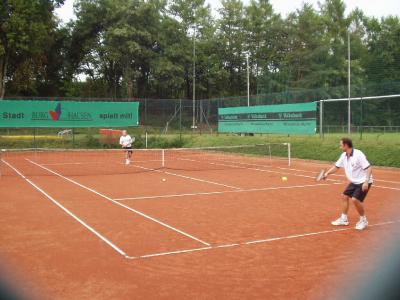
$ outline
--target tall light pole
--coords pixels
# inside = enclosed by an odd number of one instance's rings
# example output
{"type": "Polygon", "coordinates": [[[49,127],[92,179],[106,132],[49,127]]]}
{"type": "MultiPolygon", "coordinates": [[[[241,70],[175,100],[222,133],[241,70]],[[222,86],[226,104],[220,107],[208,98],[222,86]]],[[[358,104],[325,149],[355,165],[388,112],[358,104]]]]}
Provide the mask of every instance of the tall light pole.
{"type": "Polygon", "coordinates": [[[348,135],[351,135],[351,99],[350,101],[351,95],[351,62],[350,43],[350,27],[347,33],[348,54],[348,135]]]}
{"type": "Polygon", "coordinates": [[[193,43],[193,76],[192,80],[193,88],[193,99],[192,103],[193,107],[193,111],[192,128],[193,130],[197,128],[196,124],[195,123],[195,115],[196,111],[195,104],[195,95],[196,81],[195,77],[196,73],[196,50],[195,46],[196,28],[196,23],[194,24],[193,43]]]}
{"type": "Polygon", "coordinates": [[[247,70],[247,105],[250,106],[250,89],[249,72],[249,53],[246,53],[247,70]]]}

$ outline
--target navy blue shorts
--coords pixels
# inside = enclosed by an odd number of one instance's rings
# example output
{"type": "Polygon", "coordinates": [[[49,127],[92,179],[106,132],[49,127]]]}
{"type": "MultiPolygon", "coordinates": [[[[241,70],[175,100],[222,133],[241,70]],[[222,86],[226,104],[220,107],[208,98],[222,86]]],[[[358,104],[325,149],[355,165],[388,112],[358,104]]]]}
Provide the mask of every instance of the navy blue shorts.
{"type": "Polygon", "coordinates": [[[368,190],[364,192],[362,190],[362,185],[364,184],[358,184],[350,183],[346,188],[343,194],[349,197],[354,198],[360,201],[361,202],[363,202],[369,191],[372,184],[370,182],[368,185],[368,190]]]}
{"type": "Polygon", "coordinates": [[[133,150],[132,152],[132,147],[131,146],[129,147],[121,147],[130,154],[132,154],[133,150]]]}

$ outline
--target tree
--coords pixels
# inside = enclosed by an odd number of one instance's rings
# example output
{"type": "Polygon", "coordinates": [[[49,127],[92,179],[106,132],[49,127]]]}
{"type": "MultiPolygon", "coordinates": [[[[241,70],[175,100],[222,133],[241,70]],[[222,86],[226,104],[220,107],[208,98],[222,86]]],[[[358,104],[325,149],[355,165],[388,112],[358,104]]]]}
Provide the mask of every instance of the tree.
{"type": "MultiPolygon", "coordinates": [[[[321,13],[324,23],[327,37],[329,40],[329,47],[327,60],[325,62],[327,73],[327,80],[326,84],[329,86],[346,86],[347,82],[347,34],[350,21],[349,19],[345,17],[345,5],[343,0],[326,0],[321,6],[321,13]]],[[[341,95],[331,95],[334,96],[343,96],[341,95]]]]}
{"type": "Polygon", "coordinates": [[[246,51],[250,57],[250,65],[254,65],[255,76],[260,72],[259,68],[263,69],[271,57],[271,53],[273,50],[273,46],[271,42],[273,38],[273,24],[279,19],[278,15],[274,14],[272,6],[268,0],[251,0],[250,5],[245,8],[245,18],[244,27],[245,31],[246,51]]]}
{"type": "Polygon", "coordinates": [[[221,1],[222,7],[219,11],[221,18],[217,23],[217,39],[218,47],[223,69],[228,72],[229,76],[228,82],[226,83],[230,94],[243,94],[245,91],[245,72],[242,72],[246,69],[245,64],[244,51],[246,50],[245,45],[244,20],[244,10],[242,2],[239,0],[225,0],[221,1]]]}
{"type": "Polygon", "coordinates": [[[193,67],[197,68],[195,74],[197,81],[196,83],[197,91],[204,91],[204,86],[202,86],[201,75],[207,67],[203,65],[206,52],[204,46],[208,41],[212,40],[212,29],[213,23],[211,15],[211,10],[210,6],[205,4],[205,0],[172,0],[169,11],[178,21],[179,26],[177,34],[182,36],[181,44],[179,46],[176,50],[180,53],[181,60],[180,61],[184,69],[184,77],[185,85],[184,89],[186,98],[192,98],[193,85],[193,67]],[[195,47],[199,50],[193,57],[193,47],[195,47]]]}
{"type": "Polygon", "coordinates": [[[5,0],[0,2],[0,100],[5,96],[6,82],[11,82],[14,88],[17,93],[32,93],[35,88],[33,84],[46,62],[45,50],[52,42],[51,38],[57,24],[53,15],[54,8],[63,4],[64,0],[29,0],[24,1],[10,0],[5,0]]]}

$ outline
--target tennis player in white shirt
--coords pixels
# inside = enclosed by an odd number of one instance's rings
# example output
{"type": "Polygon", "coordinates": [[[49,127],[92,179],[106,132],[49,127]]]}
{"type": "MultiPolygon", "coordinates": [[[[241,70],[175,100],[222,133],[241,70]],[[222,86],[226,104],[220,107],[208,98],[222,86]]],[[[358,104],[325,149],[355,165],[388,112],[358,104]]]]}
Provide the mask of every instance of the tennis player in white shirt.
{"type": "Polygon", "coordinates": [[[130,164],[132,153],[132,145],[135,139],[133,136],[133,138],[128,134],[126,130],[122,130],[122,135],[119,142],[122,147],[125,151],[125,162],[127,165],[130,164]]]}
{"type": "Polygon", "coordinates": [[[346,176],[350,183],[343,193],[343,205],[341,217],[331,223],[332,225],[339,226],[345,226],[349,225],[348,216],[347,218],[349,207],[349,199],[351,198],[356,209],[360,216],[360,219],[355,228],[359,230],[363,230],[369,225],[365,213],[364,204],[364,200],[373,182],[372,173],[372,168],[363,152],[357,149],[354,149],[351,139],[347,138],[342,138],[340,142],[340,147],[343,153],[333,167],[324,174],[324,178],[331,174],[335,173],[339,168],[343,167],[345,171],[346,176]]]}

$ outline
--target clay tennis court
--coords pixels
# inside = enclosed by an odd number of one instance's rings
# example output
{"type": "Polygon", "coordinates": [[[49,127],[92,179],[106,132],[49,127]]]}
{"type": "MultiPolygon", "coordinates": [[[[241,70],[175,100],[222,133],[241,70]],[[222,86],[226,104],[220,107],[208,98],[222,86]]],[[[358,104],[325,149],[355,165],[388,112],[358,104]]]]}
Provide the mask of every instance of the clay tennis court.
{"type": "Polygon", "coordinates": [[[366,272],[373,270],[381,252],[385,250],[386,241],[400,235],[398,212],[400,208],[400,171],[395,169],[373,168],[375,182],[365,202],[370,225],[367,230],[361,232],[353,229],[358,217],[352,206],[350,210],[350,227],[334,227],[329,223],[339,215],[341,207],[340,195],[347,181],[341,172],[325,181],[315,183],[315,176],[321,168],[329,167],[328,163],[294,160],[288,165],[286,160],[227,153],[227,154],[182,152],[163,153],[156,151],[134,151],[132,164],[125,166],[120,152],[81,151],[67,152],[21,152],[3,156],[2,175],[0,179],[0,247],[2,275],[14,288],[32,297],[43,299],[310,299],[335,297],[338,288],[351,276],[351,280],[363,279],[366,272]],[[160,165],[160,155],[164,155],[165,165],[160,165]],[[364,255],[358,255],[362,249],[368,249],[364,255]]]}

